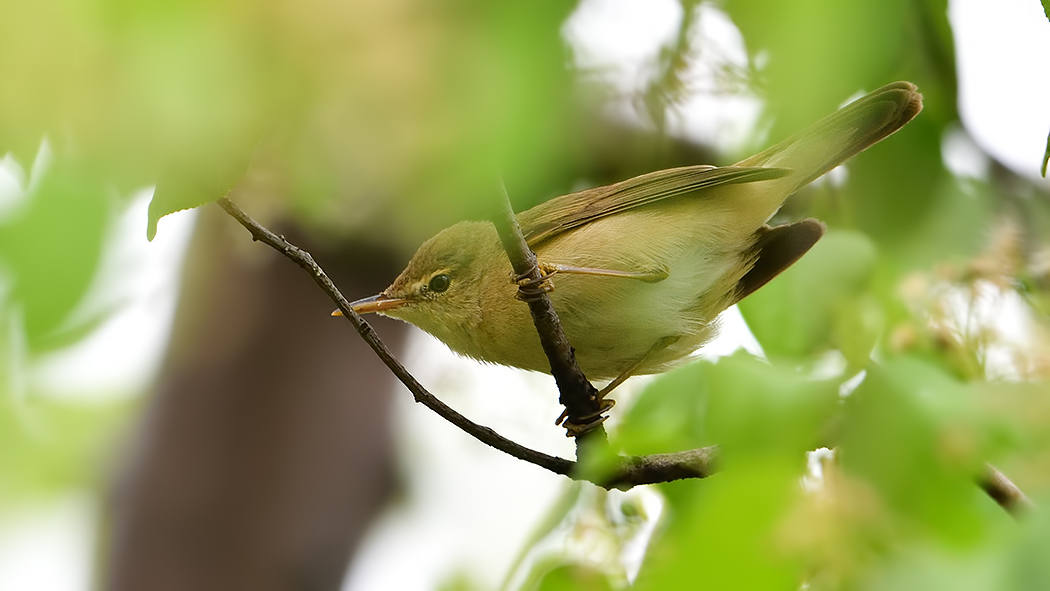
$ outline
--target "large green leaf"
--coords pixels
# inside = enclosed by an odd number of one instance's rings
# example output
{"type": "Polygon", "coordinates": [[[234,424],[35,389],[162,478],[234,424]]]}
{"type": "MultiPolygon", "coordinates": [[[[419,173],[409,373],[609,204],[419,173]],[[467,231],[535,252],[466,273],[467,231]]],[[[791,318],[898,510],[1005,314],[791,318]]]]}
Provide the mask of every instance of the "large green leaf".
{"type": "Polygon", "coordinates": [[[833,330],[837,322],[853,326],[862,330],[848,333],[862,342],[849,344],[850,349],[870,349],[877,335],[877,312],[859,304],[875,260],[875,248],[869,239],[857,232],[831,230],[799,262],[739,304],[740,311],[767,355],[798,357],[831,347],[833,330]]]}
{"type": "Polygon", "coordinates": [[[985,423],[972,390],[935,366],[918,359],[903,358],[881,366],[872,366],[863,384],[848,399],[842,427],[841,458],[844,472],[876,491],[882,510],[893,516],[934,533],[951,545],[972,544],[984,533],[984,507],[990,502],[974,484],[974,477],[980,473],[988,442],[985,423]]]}
{"type": "Polygon", "coordinates": [[[12,285],[9,310],[17,316],[32,351],[47,347],[47,343],[61,338],[59,332],[78,328],[68,324],[70,314],[83,297],[95,276],[105,235],[113,216],[115,203],[102,181],[78,163],[59,155],[51,166],[39,167],[40,178],[35,178],[24,197],[24,205],[11,217],[0,221],[0,267],[12,285]]]}

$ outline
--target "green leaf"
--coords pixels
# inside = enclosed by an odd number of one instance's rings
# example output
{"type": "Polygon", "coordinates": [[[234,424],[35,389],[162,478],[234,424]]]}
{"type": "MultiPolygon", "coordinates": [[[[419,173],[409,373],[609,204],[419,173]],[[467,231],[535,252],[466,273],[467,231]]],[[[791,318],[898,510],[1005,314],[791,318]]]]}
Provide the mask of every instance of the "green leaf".
{"type": "MultiPolygon", "coordinates": [[[[1007,570],[1004,582],[1013,583],[1015,589],[1043,589],[1050,588],[1050,561],[1046,560],[1050,553],[1050,519],[1043,511],[1036,511],[1023,526],[1023,531],[1014,541],[1007,558],[1007,570]]],[[[1045,507],[1050,498],[1037,499],[1037,506],[1045,507]]]]}
{"type": "Polygon", "coordinates": [[[863,294],[855,298],[845,300],[837,307],[834,326],[833,340],[848,363],[847,374],[852,374],[867,366],[871,353],[882,334],[886,323],[885,314],[878,300],[870,294],[863,294]]]}
{"type": "Polygon", "coordinates": [[[250,163],[252,146],[246,143],[241,146],[228,146],[222,150],[205,150],[191,158],[180,168],[164,175],[156,187],[148,209],[147,239],[152,240],[156,234],[158,221],[162,217],[171,213],[204,205],[227,195],[238,183],[245,174],[250,163]]]}
{"type": "MultiPolygon", "coordinates": [[[[1047,143],[1042,161],[1041,168],[1041,174],[1044,178],[1046,177],[1048,162],[1050,162],[1050,134],[1048,134],[1047,143]]],[[[1050,0],[1044,0],[1044,10],[1050,1],[1050,0]]],[[[1050,15],[1047,16],[1050,18],[1050,15]]]]}
{"type": "Polygon", "coordinates": [[[835,411],[838,402],[837,385],[831,382],[815,381],[801,374],[793,367],[768,363],[742,352],[722,359],[712,366],[709,377],[710,401],[707,414],[708,430],[712,437],[722,448],[723,463],[729,468],[738,456],[775,456],[788,458],[791,462],[803,462],[805,451],[817,447],[823,426],[835,411]]]}
{"type": "Polygon", "coordinates": [[[871,309],[857,310],[853,303],[866,284],[875,260],[875,248],[871,241],[861,233],[849,231],[830,231],[798,262],[778,277],[739,304],[740,311],[767,355],[797,357],[806,355],[830,346],[830,338],[837,319],[841,320],[852,314],[860,313],[870,317],[856,320],[854,324],[867,326],[873,322],[871,309]]]}
{"type": "Polygon", "coordinates": [[[103,484],[107,454],[121,426],[125,425],[130,409],[126,404],[89,405],[34,399],[16,400],[9,395],[0,398],[0,510],[4,510],[21,502],[34,499],[41,495],[52,495],[74,487],[93,487],[103,484]]]}
{"type": "MultiPolygon", "coordinates": [[[[1002,558],[984,550],[980,552],[951,552],[942,547],[925,544],[907,544],[900,553],[900,559],[877,565],[865,588],[874,591],[923,591],[931,589],[951,589],[955,591],[983,591],[991,589],[1011,589],[1004,577],[1002,558]]],[[[1037,589],[1042,587],[1036,585],[1021,588],[1037,589]]]]}
{"type": "Polygon", "coordinates": [[[21,310],[22,322],[30,348],[35,351],[46,347],[45,343],[58,337],[55,331],[77,327],[63,326],[70,314],[83,297],[95,276],[107,227],[112,218],[111,199],[103,183],[83,168],[68,160],[57,159],[42,174],[26,198],[25,208],[14,217],[0,222],[0,265],[13,285],[10,296],[21,310]]]}
{"type": "Polygon", "coordinates": [[[616,434],[616,441],[631,454],[657,453],[720,444],[726,463],[737,457],[754,456],[784,456],[800,463],[803,452],[815,446],[823,426],[837,408],[837,387],[835,383],[811,380],[791,367],[773,365],[741,352],[716,362],[699,361],[661,376],[642,393],[616,434]]]}
{"type": "Polygon", "coordinates": [[[863,383],[847,400],[843,421],[840,454],[843,470],[876,491],[886,518],[892,517],[917,524],[935,533],[951,544],[971,544],[982,532],[981,507],[990,502],[974,484],[974,476],[980,472],[987,445],[983,418],[971,389],[954,379],[938,367],[915,358],[902,358],[882,366],[871,366],[863,383]]]}
{"type": "Polygon", "coordinates": [[[616,445],[630,454],[641,455],[702,447],[716,443],[707,431],[706,415],[710,392],[709,387],[710,362],[698,361],[675,369],[660,376],[645,389],[625,414],[622,422],[614,434],[616,445]]]}
{"type": "Polygon", "coordinates": [[[908,1],[896,0],[874,3],[840,2],[833,0],[803,0],[787,3],[728,0],[720,4],[740,30],[752,55],[765,53],[775,57],[762,70],[762,86],[768,110],[774,122],[772,137],[783,138],[814,121],[861,88],[873,89],[887,82],[887,71],[898,66],[900,52],[909,47],[909,31],[917,25],[908,1]]]}
{"type": "Polygon", "coordinates": [[[599,569],[583,564],[574,563],[548,566],[549,569],[532,589],[536,591],[611,591],[616,588],[605,573],[599,569]]]}
{"type": "Polygon", "coordinates": [[[175,181],[157,185],[149,205],[146,237],[151,242],[156,236],[159,220],[166,215],[180,211],[195,208],[217,200],[227,194],[233,187],[235,183],[182,182],[175,181]]]}
{"type": "Polygon", "coordinates": [[[782,552],[777,543],[784,512],[798,495],[798,471],[781,460],[747,461],[712,478],[701,481],[681,481],[660,486],[667,496],[666,519],[662,529],[652,542],[635,587],[640,590],[693,589],[796,589],[804,576],[803,566],[782,552]]]}

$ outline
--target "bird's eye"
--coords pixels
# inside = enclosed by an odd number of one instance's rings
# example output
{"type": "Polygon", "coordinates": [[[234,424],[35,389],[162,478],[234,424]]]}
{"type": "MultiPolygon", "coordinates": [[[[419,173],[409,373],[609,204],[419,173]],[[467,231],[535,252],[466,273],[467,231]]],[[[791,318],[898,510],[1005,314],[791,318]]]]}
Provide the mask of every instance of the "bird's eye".
{"type": "Polygon", "coordinates": [[[428,284],[428,289],[433,292],[438,293],[444,292],[449,288],[451,281],[449,275],[445,274],[438,274],[431,278],[428,284]]]}

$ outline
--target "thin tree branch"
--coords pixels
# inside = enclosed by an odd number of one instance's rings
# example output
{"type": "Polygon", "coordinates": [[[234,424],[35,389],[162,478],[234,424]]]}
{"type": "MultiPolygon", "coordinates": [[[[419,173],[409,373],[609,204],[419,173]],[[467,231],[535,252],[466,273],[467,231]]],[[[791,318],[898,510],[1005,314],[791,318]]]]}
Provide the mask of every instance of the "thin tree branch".
{"type": "Polygon", "coordinates": [[[606,488],[630,488],[637,485],[650,484],[695,478],[705,478],[715,473],[719,449],[717,445],[680,452],[642,456],[623,457],[616,472],[608,479],[599,483],[606,488]]]}
{"type": "MultiPolygon", "coordinates": [[[[551,371],[560,392],[559,402],[566,408],[568,435],[575,435],[572,426],[584,424],[598,416],[601,410],[598,392],[587,379],[576,363],[574,351],[565,335],[557,315],[546,293],[541,290],[535,290],[526,297],[520,298],[527,302],[544,351],[551,365],[551,371]]],[[[516,275],[520,279],[540,282],[544,276],[537,263],[537,259],[522,234],[505,188],[501,181],[499,185],[502,196],[502,212],[492,220],[516,275]]],[[[603,427],[599,425],[577,437],[578,443],[586,439],[593,442],[607,442],[607,437],[603,427]]]]}
{"type": "Polygon", "coordinates": [[[985,469],[978,479],[979,486],[1005,510],[1016,517],[1035,509],[1034,503],[1026,496],[1022,490],[1018,487],[996,468],[990,464],[986,464],[985,469]]]}
{"type": "MultiPolygon", "coordinates": [[[[492,429],[473,422],[446,405],[428,391],[401,365],[380,340],[370,325],[354,312],[349,303],[308,252],[295,246],[259,224],[228,199],[217,200],[218,205],[250,232],[254,240],[262,242],[280,252],[310,274],[318,285],[336,304],[366,342],[399,380],[412,392],[414,399],[476,439],[500,451],[558,474],[578,480],[586,480],[603,487],[627,489],[637,485],[658,483],[690,478],[705,478],[715,473],[718,447],[714,446],[674,453],[621,457],[615,470],[600,477],[580,474],[576,462],[527,448],[498,434],[492,429]]],[[[1016,516],[1035,506],[1015,484],[989,464],[977,482],[982,489],[1007,511],[1016,516]]]]}
{"type": "Polygon", "coordinates": [[[259,224],[228,199],[222,197],[216,203],[251,233],[253,240],[262,242],[279,251],[309,273],[320,287],[337,305],[365,341],[403,384],[412,392],[414,399],[483,443],[519,459],[535,464],[558,474],[570,475],[575,466],[574,462],[527,448],[500,435],[490,428],[476,424],[446,405],[430,393],[405,369],[380,340],[374,329],[355,312],[348,301],[307,251],[299,248],[259,224]]]}
{"type": "Polygon", "coordinates": [[[703,478],[713,473],[714,447],[671,454],[622,458],[617,470],[600,478],[591,478],[577,473],[577,463],[571,460],[549,455],[523,446],[500,435],[491,429],[473,422],[446,405],[423,387],[399,362],[380,340],[370,325],[354,312],[350,304],[309,253],[262,226],[227,198],[217,200],[218,205],[250,232],[253,240],[263,242],[286,256],[310,274],[318,285],[335,303],[365,341],[413,395],[414,399],[476,439],[500,451],[548,470],[575,479],[585,479],[606,488],[629,488],[636,485],[670,481],[685,478],[703,478]]]}

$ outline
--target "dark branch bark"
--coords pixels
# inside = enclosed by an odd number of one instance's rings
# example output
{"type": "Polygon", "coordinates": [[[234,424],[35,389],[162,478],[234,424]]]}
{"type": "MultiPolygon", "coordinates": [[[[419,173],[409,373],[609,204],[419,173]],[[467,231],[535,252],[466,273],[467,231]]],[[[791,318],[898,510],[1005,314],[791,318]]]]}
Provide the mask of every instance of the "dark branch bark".
{"type": "MultiPolygon", "coordinates": [[[[551,365],[551,371],[560,392],[559,402],[566,407],[568,435],[574,435],[571,425],[582,425],[600,414],[600,402],[597,391],[587,379],[576,363],[574,351],[565,335],[555,310],[546,293],[540,291],[521,299],[527,302],[544,351],[551,365]]],[[[516,275],[522,279],[540,281],[543,277],[537,263],[537,258],[528,245],[522,234],[505,189],[501,182],[502,212],[494,218],[493,222],[516,275]]],[[[604,428],[600,425],[580,435],[577,441],[607,441],[604,428]]]]}
{"type": "Polygon", "coordinates": [[[384,345],[370,325],[354,312],[349,303],[322,269],[317,264],[309,253],[293,245],[256,222],[228,199],[222,198],[216,203],[252,233],[253,240],[262,242],[279,251],[309,273],[324,292],[328,294],[366,342],[395,375],[412,393],[416,402],[423,404],[445,419],[482,442],[512,456],[540,466],[559,474],[569,474],[574,466],[572,461],[552,456],[527,448],[501,436],[490,428],[476,424],[446,405],[426,390],[400,363],[384,345]]]}
{"type": "MultiPolygon", "coordinates": [[[[562,475],[579,480],[587,480],[605,488],[627,489],[637,485],[658,483],[690,478],[704,478],[714,473],[718,448],[714,446],[674,453],[622,457],[616,470],[601,477],[579,474],[576,462],[527,448],[500,435],[490,428],[476,424],[446,405],[426,390],[393,356],[366,322],[353,311],[346,299],[308,253],[260,225],[229,200],[224,198],[217,203],[251,233],[254,240],[263,242],[279,251],[309,273],[320,287],[336,304],[366,342],[395,375],[412,393],[416,401],[423,404],[476,439],[504,453],[562,475]]],[[[1006,510],[1015,516],[1034,506],[1021,490],[1000,472],[990,465],[977,481],[982,489],[1006,510]]]]}
{"type": "Polygon", "coordinates": [[[628,488],[638,485],[659,483],[692,478],[705,478],[715,473],[718,450],[718,446],[713,445],[708,447],[673,453],[624,457],[612,478],[602,483],[605,488],[621,487],[628,488]]]}
{"type": "MultiPolygon", "coordinates": [[[[500,435],[488,427],[476,424],[446,405],[426,390],[397,360],[382,343],[369,324],[353,311],[349,303],[309,253],[297,247],[259,224],[228,199],[222,198],[217,203],[252,234],[253,240],[262,242],[279,251],[309,273],[320,287],[336,304],[366,342],[395,375],[412,393],[416,401],[426,406],[479,441],[507,454],[559,474],[578,479],[586,478],[576,472],[577,462],[527,448],[500,435]]],[[[599,479],[589,480],[603,487],[629,488],[635,485],[669,481],[684,478],[706,477],[713,472],[711,465],[715,448],[706,448],[673,454],[623,458],[620,469],[599,479]]]]}
{"type": "Polygon", "coordinates": [[[983,473],[978,479],[979,486],[994,500],[1008,512],[1016,517],[1035,509],[1034,503],[1011,481],[1001,472],[992,465],[987,464],[983,473]]]}

